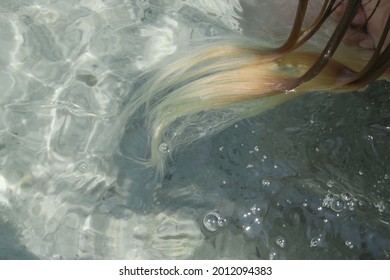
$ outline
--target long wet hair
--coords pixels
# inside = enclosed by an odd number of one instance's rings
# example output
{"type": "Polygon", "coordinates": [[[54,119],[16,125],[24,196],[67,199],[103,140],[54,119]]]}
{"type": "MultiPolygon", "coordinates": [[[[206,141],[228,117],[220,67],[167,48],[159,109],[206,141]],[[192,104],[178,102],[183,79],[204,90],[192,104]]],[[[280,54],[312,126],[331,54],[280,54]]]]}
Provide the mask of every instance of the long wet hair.
{"type": "Polygon", "coordinates": [[[150,149],[146,157],[136,159],[148,166],[156,167],[160,172],[164,170],[165,159],[173,153],[204,137],[214,134],[242,119],[254,116],[298,95],[313,91],[347,91],[360,88],[377,79],[389,76],[390,54],[390,44],[385,44],[390,25],[390,17],[387,21],[375,50],[365,50],[347,47],[340,44],[358,9],[362,5],[361,1],[347,0],[345,11],[325,46],[321,50],[307,43],[334,11],[338,4],[331,0],[325,0],[317,17],[308,27],[303,28],[303,23],[307,12],[308,0],[300,0],[290,35],[283,45],[274,48],[266,47],[258,42],[240,38],[236,38],[208,41],[183,53],[172,56],[162,64],[157,70],[141,75],[136,83],[138,88],[123,112],[121,119],[124,128],[136,115],[144,118],[150,149]]]}

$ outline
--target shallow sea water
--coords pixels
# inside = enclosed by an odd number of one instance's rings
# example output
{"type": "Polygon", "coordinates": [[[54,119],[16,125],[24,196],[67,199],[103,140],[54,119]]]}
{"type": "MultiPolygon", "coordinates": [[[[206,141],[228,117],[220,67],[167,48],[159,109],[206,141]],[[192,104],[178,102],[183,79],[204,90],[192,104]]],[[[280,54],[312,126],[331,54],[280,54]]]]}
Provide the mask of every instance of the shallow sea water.
{"type": "Polygon", "coordinates": [[[390,191],[390,82],[376,82],[363,91],[339,94],[316,92],[296,98],[256,117],[239,122],[222,132],[192,145],[184,151],[173,154],[163,178],[157,177],[154,170],[146,169],[128,158],[129,151],[148,149],[143,133],[135,127],[127,130],[123,138],[113,125],[132,91],[132,83],[139,74],[151,68],[165,57],[181,49],[186,43],[207,37],[246,33],[251,35],[246,19],[240,21],[241,4],[234,1],[138,1],[128,0],[94,1],[84,0],[28,1],[0,0],[0,178],[0,259],[367,259],[390,259],[390,220],[389,213],[390,191]]]}

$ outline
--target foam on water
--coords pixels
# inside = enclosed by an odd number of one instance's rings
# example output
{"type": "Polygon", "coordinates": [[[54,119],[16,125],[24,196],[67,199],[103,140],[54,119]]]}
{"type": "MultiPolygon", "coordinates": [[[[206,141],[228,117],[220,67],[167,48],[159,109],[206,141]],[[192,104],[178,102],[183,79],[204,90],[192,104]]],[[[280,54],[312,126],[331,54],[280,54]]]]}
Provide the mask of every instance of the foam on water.
{"type": "MultiPolygon", "coordinates": [[[[0,258],[85,259],[161,258],[165,259],[228,258],[232,259],[389,258],[390,250],[389,204],[390,198],[390,143],[389,139],[390,111],[389,84],[385,82],[375,83],[364,91],[344,94],[315,93],[297,98],[262,115],[240,122],[217,135],[196,143],[181,153],[171,153],[166,143],[159,148],[169,155],[167,170],[163,178],[128,156],[148,153],[144,132],[137,122],[130,124],[122,140],[115,121],[132,93],[134,79],[141,73],[152,68],[165,57],[182,49],[191,40],[242,33],[252,35],[267,31],[265,24],[258,33],[249,29],[251,14],[241,12],[252,1],[204,1],[128,1],[122,0],[100,1],[4,1],[0,2],[0,117],[0,258]]],[[[278,38],[285,24],[281,23],[274,37],[268,32],[266,39],[278,38]]]]}

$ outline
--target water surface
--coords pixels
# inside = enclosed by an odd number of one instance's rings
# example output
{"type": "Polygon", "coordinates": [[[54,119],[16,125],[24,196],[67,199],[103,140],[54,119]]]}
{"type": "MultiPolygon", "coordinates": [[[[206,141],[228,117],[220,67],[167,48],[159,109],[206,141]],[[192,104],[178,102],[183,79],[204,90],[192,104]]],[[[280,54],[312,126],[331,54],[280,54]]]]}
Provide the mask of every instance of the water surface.
{"type": "MultiPolygon", "coordinates": [[[[242,6],[236,1],[92,1],[12,1],[2,0],[0,4],[0,115],[0,258],[7,259],[227,259],[344,259],[389,258],[390,250],[389,202],[390,198],[390,83],[378,81],[363,91],[339,94],[316,92],[296,98],[261,115],[239,122],[219,134],[196,143],[184,151],[173,154],[163,179],[127,157],[133,150],[147,151],[144,132],[137,124],[130,125],[123,137],[114,123],[134,90],[133,83],[138,75],[156,66],[159,61],[181,49],[189,42],[211,37],[257,33],[247,27],[250,15],[243,19],[242,6]]],[[[272,38],[263,25],[260,31],[272,38]]]]}

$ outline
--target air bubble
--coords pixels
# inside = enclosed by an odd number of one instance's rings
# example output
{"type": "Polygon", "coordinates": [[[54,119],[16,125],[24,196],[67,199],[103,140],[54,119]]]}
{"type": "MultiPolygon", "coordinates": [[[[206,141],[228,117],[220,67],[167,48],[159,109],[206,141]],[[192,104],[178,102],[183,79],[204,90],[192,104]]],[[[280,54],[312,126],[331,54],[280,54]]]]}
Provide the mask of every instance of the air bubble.
{"type": "Polygon", "coordinates": [[[329,194],[327,194],[323,200],[322,205],[324,207],[330,207],[331,202],[332,204],[333,199],[333,195],[329,194]]]}
{"type": "Polygon", "coordinates": [[[383,202],[384,201],[380,201],[376,203],[374,203],[374,205],[378,210],[378,211],[382,213],[383,212],[385,211],[385,206],[383,202]]]}
{"type": "Polygon", "coordinates": [[[250,210],[252,214],[256,214],[261,212],[261,208],[259,206],[258,208],[256,204],[254,204],[250,209],[250,210]]]}
{"type": "Polygon", "coordinates": [[[285,238],[284,238],[280,236],[278,237],[277,237],[275,241],[278,246],[282,248],[285,248],[286,244],[286,242],[285,238]]]}
{"type": "Polygon", "coordinates": [[[77,169],[81,172],[86,172],[88,170],[88,166],[87,162],[83,161],[79,163],[77,169]]]}
{"type": "Polygon", "coordinates": [[[265,179],[263,180],[262,181],[262,185],[264,186],[268,186],[266,187],[270,186],[270,181],[265,179]]]}
{"type": "Polygon", "coordinates": [[[342,211],[343,210],[345,205],[344,206],[344,201],[340,199],[333,199],[331,203],[330,202],[330,207],[333,211],[338,212],[342,211]]]}
{"type": "Polygon", "coordinates": [[[251,210],[240,215],[240,217],[238,220],[238,226],[244,230],[246,234],[247,234],[252,237],[256,236],[260,231],[262,227],[262,223],[265,213],[265,209],[261,209],[255,205],[249,208],[251,210]]]}
{"type": "Polygon", "coordinates": [[[347,240],[346,242],[345,240],[345,245],[351,249],[354,247],[352,243],[352,242],[347,240]]]}
{"type": "Polygon", "coordinates": [[[277,257],[277,253],[275,251],[271,251],[269,254],[269,259],[271,260],[275,260],[277,257]]]}
{"type": "Polygon", "coordinates": [[[222,217],[221,217],[219,213],[214,211],[205,215],[203,219],[203,224],[208,231],[213,232],[217,231],[219,227],[223,227],[226,223],[226,219],[222,217]]]}
{"type": "Polygon", "coordinates": [[[316,238],[312,238],[310,243],[310,247],[317,247],[320,243],[321,240],[320,237],[314,237],[316,238]]]}
{"type": "Polygon", "coordinates": [[[352,195],[348,193],[341,193],[341,195],[340,195],[343,200],[347,202],[351,200],[352,199],[352,195]]]}
{"type": "Polygon", "coordinates": [[[169,147],[167,143],[161,143],[159,147],[160,148],[158,148],[161,153],[169,153],[170,149],[169,151],[169,147]]]}
{"type": "Polygon", "coordinates": [[[206,229],[212,232],[215,232],[218,228],[218,218],[215,213],[210,213],[206,215],[203,220],[203,223],[206,229]]]}
{"type": "Polygon", "coordinates": [[[335,182],[336,181],[330,180],[327,182],[327,186],[330,188],[332,188],[334,186],[335,182]]]}
{"type": "Polygon", "coordinates": [[[218,226],[221,227],[225,226],[227,221],[226,219],[220,216],[218,218],[218,226]]]}

